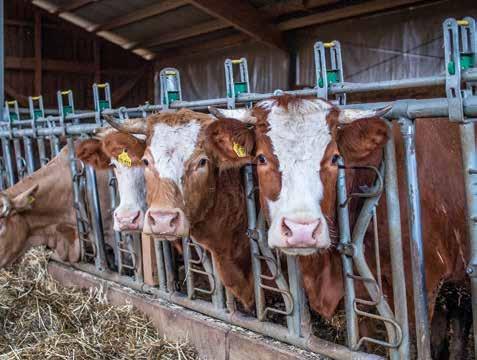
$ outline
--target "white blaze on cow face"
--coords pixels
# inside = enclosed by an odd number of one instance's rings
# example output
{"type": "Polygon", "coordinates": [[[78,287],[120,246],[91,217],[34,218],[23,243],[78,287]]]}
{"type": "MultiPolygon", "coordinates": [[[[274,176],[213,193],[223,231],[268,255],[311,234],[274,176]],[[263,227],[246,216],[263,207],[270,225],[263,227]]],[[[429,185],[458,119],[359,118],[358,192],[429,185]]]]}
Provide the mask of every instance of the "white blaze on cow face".
{"type": "Polygon", "coordinates": [[[270,110],[267,119],[269,126],[269,130],[267,134],[271,141],[274,154],[278,159],[281,176],[281,189],[278,197],[275,201],[268,199],[268,208],[270,219],[270,226],[268,239],[270,247],[277,247],[288,253],[304,255],[315,252],[317,248],[327,248],[330,244],[330,239],[327,223],[320,205],[324,195],[324,189],[320,174],[320,165],[326,150],[332,139],[329,126],[326,119],[331,107],[329,103],[319,100],[301,100],[288,103],[288,109],[278,105],[274,100],[261,102],[257,106],[270,110]]]}
{"type": "Polygon", "coordinates": [[[154,134],[151,140],[149,148],[154,159],[154,165],[155,169],[159,174],[162,179],[168,179],[173,181],[182,192],[182,187],[181,180],[184,174],[185,163],[192,155],[196,146],[201,127],[198,122],[193,121],[185,124],[172,126],[162,123],[158,123],[154,125],[154,134]]]}
{"type": "Polygon", "coordinates": [[[118,191],[120,195],[120,203],[114,212],[114,231],[142,231],[144,220],[144,216],[146,209],[146,192],[144,176],[144,168],[137,166],[125,166],[114,158],[110,160],[113,166],[118,185],[118,191]]]}

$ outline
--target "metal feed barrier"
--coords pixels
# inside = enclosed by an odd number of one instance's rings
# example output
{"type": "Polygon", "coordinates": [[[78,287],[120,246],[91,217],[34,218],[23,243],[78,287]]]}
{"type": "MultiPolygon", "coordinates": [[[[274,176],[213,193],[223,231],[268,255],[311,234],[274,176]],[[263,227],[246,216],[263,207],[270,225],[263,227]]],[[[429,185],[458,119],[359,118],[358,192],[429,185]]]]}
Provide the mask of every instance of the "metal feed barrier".
{"type": "MultiPolygon", "coordinates": [[[[41,96],[29,98],[30,119],[23,119],[16,101],[6,101],[6,116],[0,127],[3,156],[0,162],[0,187],[4,189],[36,170],[59,152],[61,140],[65,138],[70,151],[71,169],[78,234],[81,245],[81,262],[75,267],[98,276],[175,303],[196,311],[323,355],[339,359],[376,359],[382,357],[363,352],[363,343],[374,343],[386,348],[390,359],[410,359],[410,342],[402,243],[395,146],[392,137],[385,147],[383,164],[378,168],[367,167],[362,171],[375,171],[377,181],[364,193],[348,194],[346,190],[345,167],[343,159],[338,159],[338,182],[337,190],[340,242],[338,248],[341,254],[344,276],[347,346],[332,343],[314,336],[296,257],[288,256],[284,265],[281,257],[267,246],[265,220],[255,207],[255,187],[251,165],[244,166],[243,175],[247,194],[248,232],[251,246],[256,308],[254,317],[239,311],[232,296],[222,285],[210,255],[190,239],[183,239],[183,256],[178,255],[169,242],[155,239],[153,252],[147,256],[155,256],[157,285],[146,285],[143,279],[141,239],[130,234],[114,232],[114,261],[108,263],[95,171],[74,158],[73,141],[80,136],[86,137],[103,125],[103,115],[114,115],[121,118],[144,117],[154,111],[183,108],[203,109],[211,105],[232,108],[239,104],[245,106],[281,93],[312,95],[330,99],[343,108],[372,109],[386,104],[380,103],[346,105],[346,94],[353,93],[443,85],[446,90],[447,98],[397,100],[386,117],[398,120],[404,139],[405,163],[410,234],[417,351],[418,359],[430,359],[430,331],[426,292],[417,162],[415,151],[415,118],[447,117],[460,125],[471,248],[472,252],[467,270],[472,286],[474,335],[477,331],[477,197],[473,190],[477,174],[474,121],[477,117],[477,46],[475,22],[471,17],[462,20],[448,19],[443,23],[446,74],[423,78],[364,83],[344,83],[340,45],[338,41],[315,43],[316,88],[260,94],[251,92],[246,59],[226,60],[225,65],[227,95],[223,98],[194,101],[183,101],[179,73],[173,67],[162,70],[156,78],[160,83],[160,104],[112,109],[109,84],[93,84],[95,111],[75,112],[72,90],[58,92],[58,112],[45,111],[41,96]],[[374,231],[375,248],[379,249],[376,206],[385,188],[386,203],[394,205],[386,209],[389,230],[394,310],[382,292],[378,249],[376,256],[377,272],[373,273],[365,260],[363,243],[366,230],[371,226],[374,231]],[[370,318],[383,323],[387,335],[381,339],[359,336],[358,317],[370,318]],[[348,202],[353,197],[364,197],[364,204],[352,230],[349,223],[348,202]],[[362,282],[368,291],[370,300],[356,298],[355,291],[356,282],[362,282]]],[[[117,205],[116,181],[111,171],[110,180],[111,210],[117,205]]]]}

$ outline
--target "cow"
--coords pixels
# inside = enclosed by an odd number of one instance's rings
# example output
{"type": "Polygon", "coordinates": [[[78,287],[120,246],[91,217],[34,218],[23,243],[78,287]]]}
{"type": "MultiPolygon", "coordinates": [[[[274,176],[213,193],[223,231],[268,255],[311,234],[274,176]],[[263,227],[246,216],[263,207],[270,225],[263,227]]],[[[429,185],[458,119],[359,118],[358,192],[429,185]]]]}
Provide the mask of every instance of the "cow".
{"type": "MultiPolygon", "coordinates": [[[[99,131],[94,138],[84,140],[77,145],[76,154],[79,159],[99,170],[103,170],[112,168],[117,180],[120,202],[113,214],[115,231],[140,232],[142,231],[144,220],[144,216],[146,209],[146,193],[144,175],[144,168],[142,158],[146,146],[144,140],[111,128],[107,128],[99,131]]],[[[133,121],[144,121],[141,119],[133,121]]]]}
{"type": "MultiPolygon", "coordinates": [[[[219,162],[219,167],[238,168],[246,161],[256,163],[261,207],[269,224],[268,241],[270,247],[281,249],[284,253],[298,256],[304,284],[312,309],[327,319],[334,314],[344,294],[340,255],[336,248],[337,237],[336,185],[338,169],[334,161],[340,155],[348,166],[371,165],[377,166],[382,158],[382,149],[391,135],[396,142],[398,164],[404,164],[403,140],[397,125],[390,131],[385,121],[379,118],[388,108],[374,111],[354,110],[341,110],[323,99],[284,95],[259,102],[252,109],[224,110],[212,109],[213,113],[221,118],[207,129],[206,140],[219,162]],[[233,146],[244,147],[246,156],[237,156],[233,146]]],[[[422,220],[429,312],[432,318],[437,295],[442,284],[452,282],[465,285],[465,272],[469,251],[464,208],[465,200],[458,137],[458,125],[442,121],[420,119],[417,123],[416,149],[421,189],[422,220]]],[[[391,273],[388,230],[386,219],[386,203],[383,195],[378,208],[378,230],[381,240],[381,260],[384,294],[392,304],[391,273]]],[[[409,245],[408,214],[406,209],[405,174],[403,168],[398,166],[405,269],[410,269],[411,255],[409,245]]],[[[346,171],[348,193],[354,192],[373,181],[369,174],[350,169],[346,171]]],[[[371,268],[376,270],[372,256],[374,249],[371,232],[366,234],[365,241],[365,255],[371,268]]],[[[410,309],[410,323],[414,324],[414,316],[411,286],[411,271],[407,271],[407,302],[410,309]]],[[[353,200],[350,204],[351,227],[356,219],[360,203],[353,200]]],[[[355,281],[358,298],[367,296],[361,282],[355,281]]]]}
{"type": "Polygon", "coordinates": [[[216,119],[207,114],[182,109],[176,112],[166,112],[152,115],[147,118],[147,125],[140,131],[124,124],[110,123],[121,131],[147,135],[147,146],[143,158],[145,170],[148,204],[143,231],[160,239],[172,240],[189,235],[198,243],[210,252],[224,286],[242,303],[247,310],[251,310],[254,302],[253,280],[249,240],[246,234],[247,226],[247,219],[245,207],[246,195],[238,168],[226,169],[217,167],[217,159],[210,153],[204,140],[207,129],[216,119]]]}
{"type": "MultiPolygon", "coordinates": [[[[31,248],[37,246],[46,246],[54,251],[53,257],[59,260],[74,263],[80,261],[80,244],[77,236],[75,212],[73,206],[73,197],[68,154],[68,149],[65,147],[47,164],[0,194],[0,268],[10,265],[16,261],[31,248]]],[[[108,216],[104,216],[103,220],[106,241],[111,244],[113,240],[110,230],[111,224],[108,216]]],[[[108,185],[107,173],[103,172],[98,172],[98,188],[106,190],[108,185]]],[[[101,204],[109,205],[108,191],[100,191],[101,204]]],[[[102,213],[107,215],[107,208],[102,206],[102,213]]]]}

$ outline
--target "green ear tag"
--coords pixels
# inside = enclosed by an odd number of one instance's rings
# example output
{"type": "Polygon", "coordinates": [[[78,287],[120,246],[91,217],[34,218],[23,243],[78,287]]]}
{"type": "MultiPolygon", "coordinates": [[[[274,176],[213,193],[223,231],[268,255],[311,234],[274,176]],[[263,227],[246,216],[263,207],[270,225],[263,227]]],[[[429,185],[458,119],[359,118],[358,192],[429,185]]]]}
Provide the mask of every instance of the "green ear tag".
{"type": "Polygon", "coordinates": [[[237,143],[233,143],[233,149],[237,156],[240,158],[246,157],[246,151],[244,147],[237,143]]]}
{"type": "Polygon", "coordinates": [[[27,198],[28,204],[32,204],[36,199],[32,196],[28,196],[28,200],[27,198]]]}
{"type": "Polygon", "coordinates": [[[132,165],[132,161],[127,152],[125,148],[118,156],[117,158],[118,162],[124,166],[129,167],[133,166],[132,165]]]}

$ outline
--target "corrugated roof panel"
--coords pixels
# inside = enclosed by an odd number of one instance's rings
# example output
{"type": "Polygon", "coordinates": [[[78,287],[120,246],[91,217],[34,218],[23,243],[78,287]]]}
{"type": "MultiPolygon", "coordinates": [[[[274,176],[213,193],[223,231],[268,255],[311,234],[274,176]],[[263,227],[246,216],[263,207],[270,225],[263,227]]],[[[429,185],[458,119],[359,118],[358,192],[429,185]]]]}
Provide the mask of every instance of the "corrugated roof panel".
{"type": "Polygon", "coordinates": [[[211,16],[192,6],[185,6],[158,16],[143,20],[137,23],[131,24],[119,29],[115,29],[114,32],[130,40],[135,41],[148,40],[154,37],[160,38],[160,35],[173,31],[186,28],[189,26],[194,25],[214,19],[211,16]]]}
{"type": "Polygon", "coordinates": [[[74,12],[77,15],[97,24],[102,24],[107,22],[110,20],[119,16],[123,16],[135,11],[146,7],[158,2],[155,0],[130,0],[126,1],[110,0],[102,0],[102,1],[86,6],[74,12]]]}

